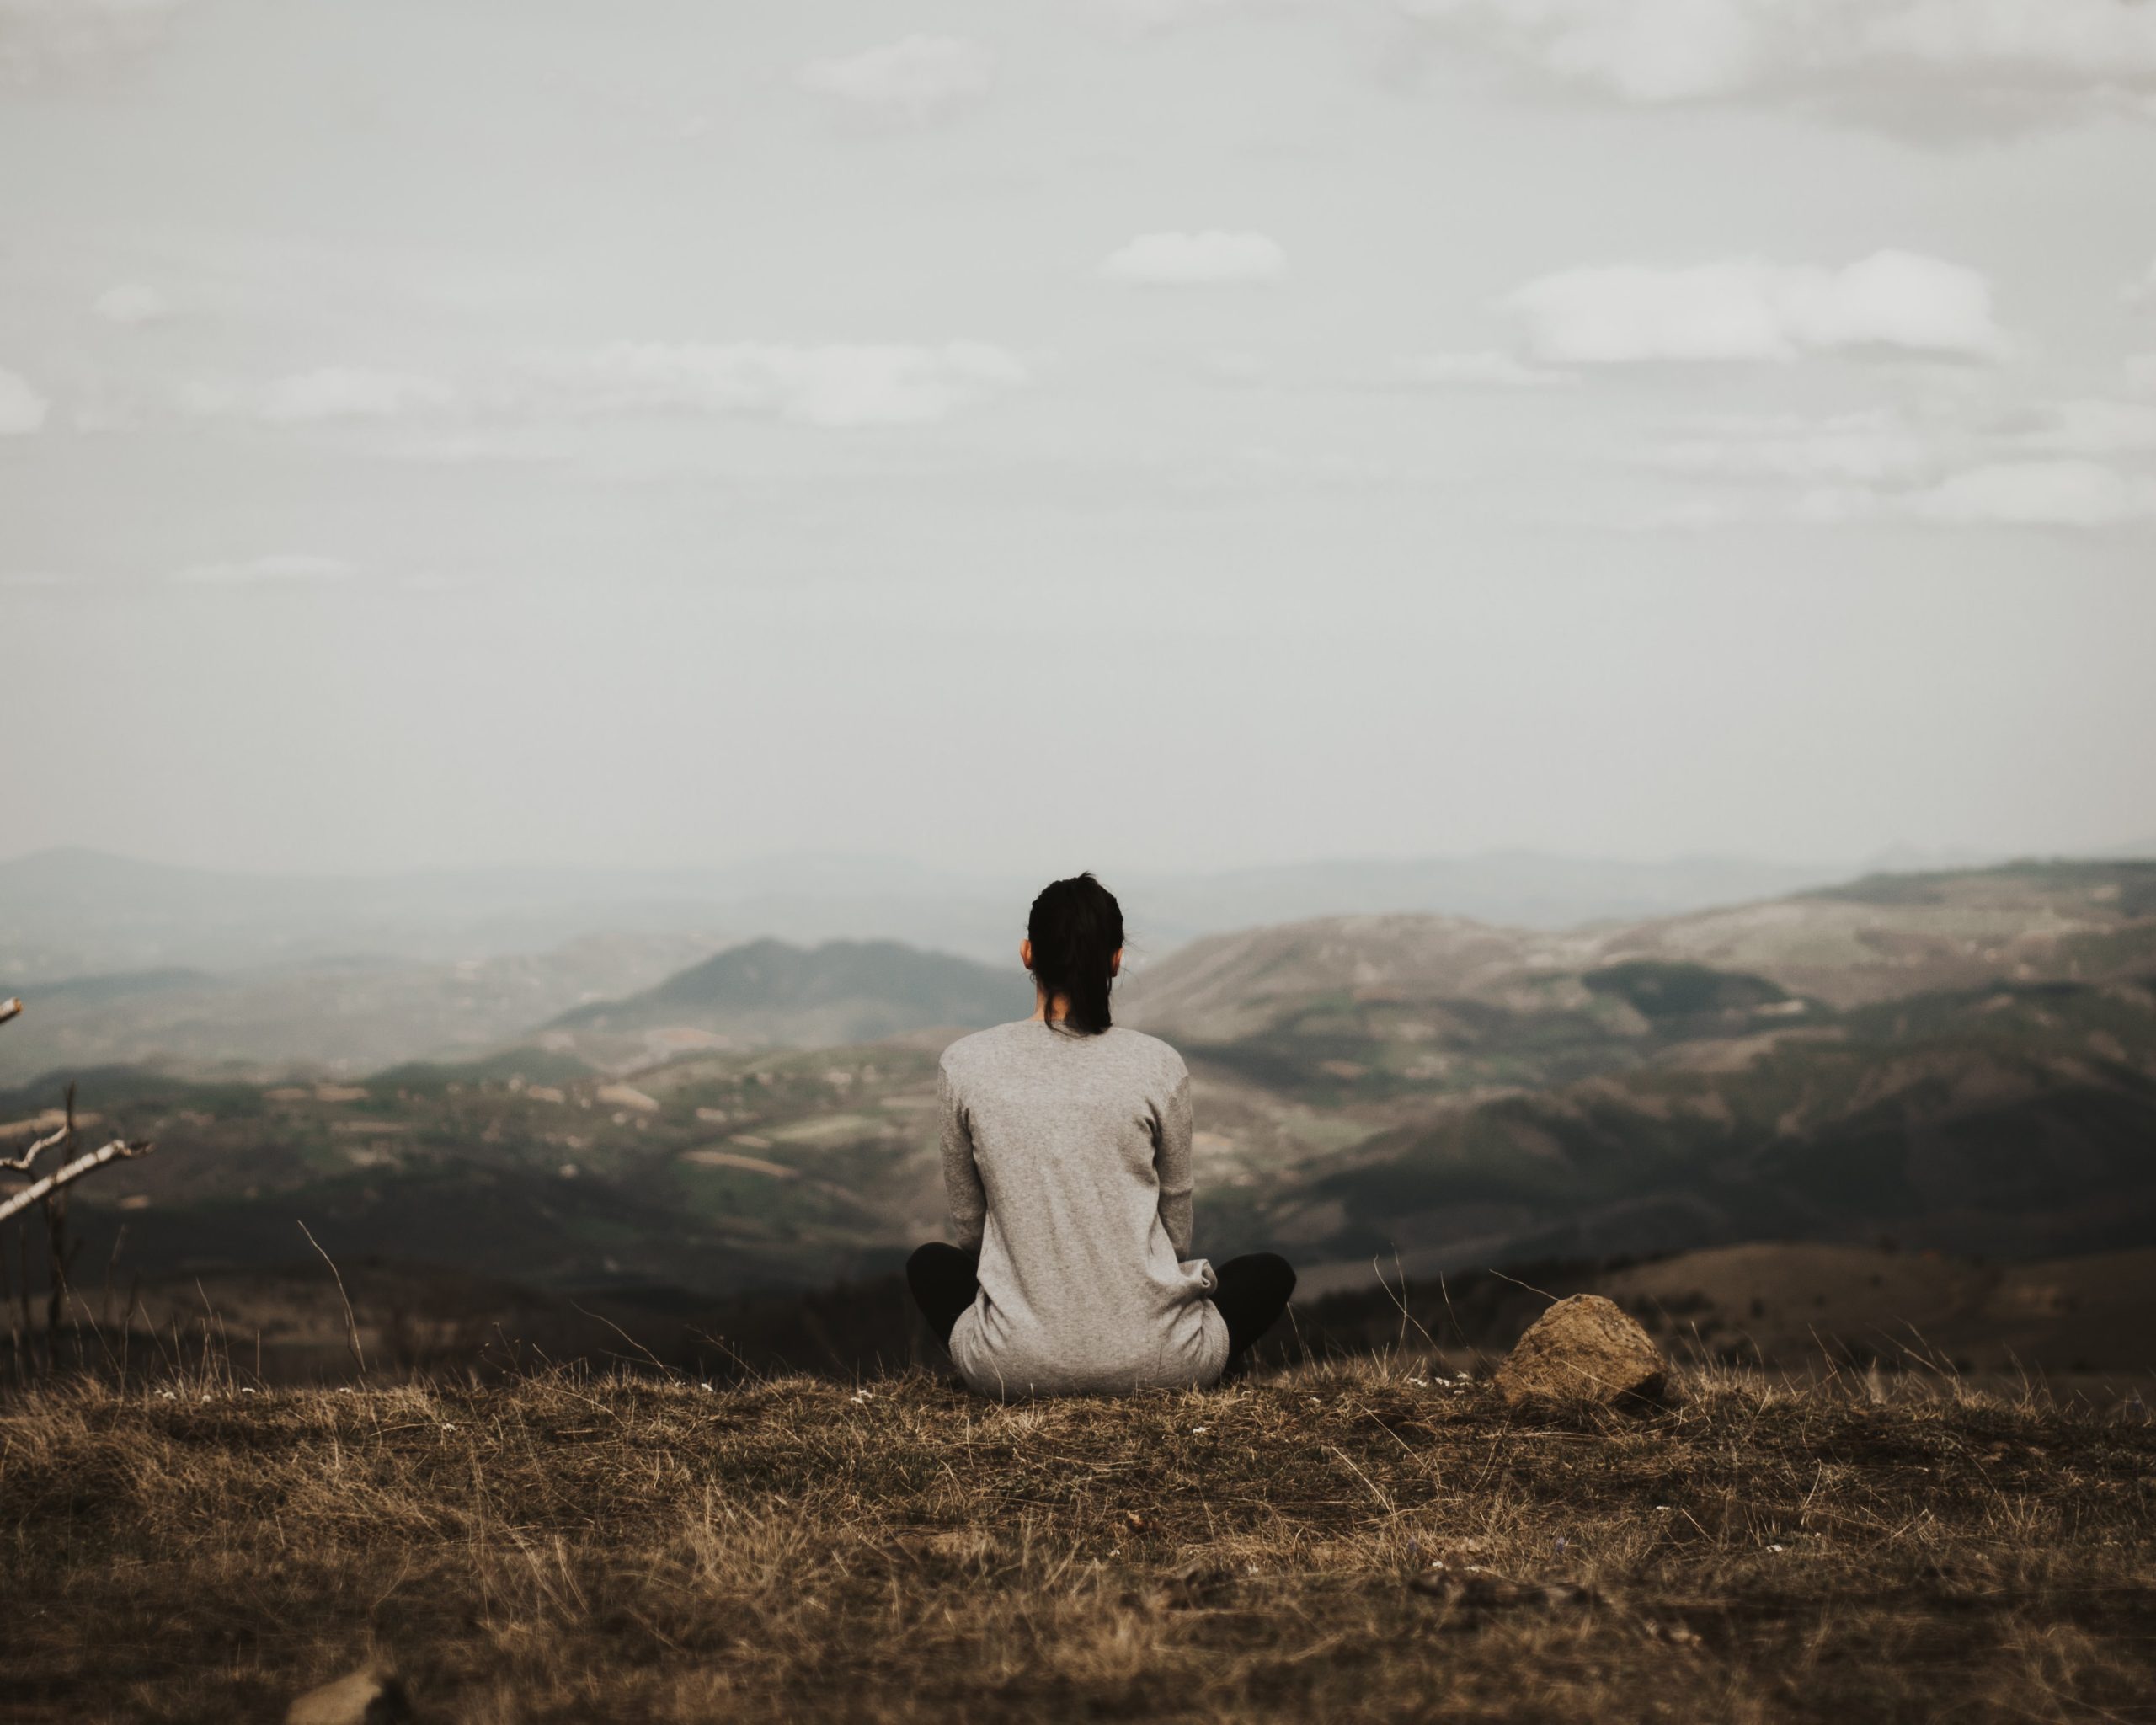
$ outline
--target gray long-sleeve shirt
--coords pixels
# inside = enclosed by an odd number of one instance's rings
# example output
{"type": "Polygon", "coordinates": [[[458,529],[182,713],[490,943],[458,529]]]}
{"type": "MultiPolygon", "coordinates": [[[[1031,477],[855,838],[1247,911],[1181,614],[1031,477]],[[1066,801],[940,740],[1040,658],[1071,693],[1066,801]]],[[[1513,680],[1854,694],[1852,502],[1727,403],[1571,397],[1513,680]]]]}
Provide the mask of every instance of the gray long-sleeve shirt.
{"type": "Polygon", "coordinates": [[[979,1295],[952,1330],[949,1349],[962,1375],[977,1391],[1006,1397],[1203,1385],[1218,1378],[1229,1351],[1225,1323],[1209,1295],[1217,1283],[1210,1263],[1187,1257],[1192,1236],[1191,1112],[1187,1069],[1177,1052],[1161,1040],[1119,1026],[1091,1037],[1027,1020],[978,1032],[951,1044],[940,1062],[943,1172],[961,1246],[979,1247],[979,1295]]]}

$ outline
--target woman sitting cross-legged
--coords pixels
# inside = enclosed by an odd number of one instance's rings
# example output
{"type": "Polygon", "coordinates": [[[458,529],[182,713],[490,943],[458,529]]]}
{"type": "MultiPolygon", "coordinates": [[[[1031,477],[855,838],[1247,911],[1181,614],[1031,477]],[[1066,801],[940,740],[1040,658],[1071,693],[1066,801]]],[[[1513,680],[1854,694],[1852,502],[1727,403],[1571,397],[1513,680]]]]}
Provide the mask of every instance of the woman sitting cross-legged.
{"type": "Polygon", "coordinates": [[[943,1171],[959,1245],[923,1245],[908,1262],[914,1297],[969,1386],[995,1397],[1205,1386],[1217,1381],[1281,1316],[1295,1282],[1293,1268],[1273,1253],[1240,1256],[1217,1267],[1193,1257],[1190,1078],[1182,1057],[1162,1040],[1110,1023],[1108,991],[1122,960],[1123,925],[1117,900],[1089,873],[1053,883],[1034,900],[1019,957],[1035,980],[1034,1016],[961,1038],[944,1052],[940,1068],[943,1171]]]}

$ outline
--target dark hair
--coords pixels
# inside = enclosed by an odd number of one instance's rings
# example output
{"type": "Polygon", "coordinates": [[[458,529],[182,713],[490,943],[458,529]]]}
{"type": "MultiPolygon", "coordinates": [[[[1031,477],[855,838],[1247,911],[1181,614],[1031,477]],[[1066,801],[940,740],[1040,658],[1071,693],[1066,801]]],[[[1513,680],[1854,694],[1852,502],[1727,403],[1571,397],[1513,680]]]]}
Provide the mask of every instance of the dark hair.
{"type": "Polygon", "coordinates": [[[1097,1035],[1111,1028],[1109,998],[1112,959],[1124,941],[1120,907],[1114,896],[1089,872],[1049,884],[1033,901],[1027,923],[1033,977],[1050,1001],[1059,994],[1067,1000],[1065,1028],[1084,1034],[1097,1035]]]}

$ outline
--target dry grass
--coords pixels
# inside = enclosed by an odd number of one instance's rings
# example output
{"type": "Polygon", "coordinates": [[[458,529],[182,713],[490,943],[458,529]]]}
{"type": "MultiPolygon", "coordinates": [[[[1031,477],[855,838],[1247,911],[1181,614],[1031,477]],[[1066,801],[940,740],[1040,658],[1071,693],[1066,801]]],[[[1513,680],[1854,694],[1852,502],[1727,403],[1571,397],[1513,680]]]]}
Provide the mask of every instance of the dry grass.
{"type": "Polygon", "coordinates": [[[1075,1718],[1902,1720],[2156,1717],[2156,1438],[2144,1416],[1988,1397],[1948,1385],[1794,1386],[1725,1373],[1688,1376],[1681,1407],[1644,1419],[1577,1410],[1510,1414],[1484,1385],[1447,1387],[1400,1359],[1311,1368],[1210,1392],[997,1407],[918,1373],[853,1388],[799,1377],[728,1389],[563,1373],[502,1386],[246,1392],[227,1377],[150,1389],[56,1388],[0,1410],[0,1521],[6,1535],[0,1719],[273,1720],[296,1691],[382,1652],[400,1664],[429,1717],[478,1722],[1075,1718]],[[1593,1589],[1593,1604],[1470,1610],[1413,1585],[1435,1560],[1593,1589]]]}

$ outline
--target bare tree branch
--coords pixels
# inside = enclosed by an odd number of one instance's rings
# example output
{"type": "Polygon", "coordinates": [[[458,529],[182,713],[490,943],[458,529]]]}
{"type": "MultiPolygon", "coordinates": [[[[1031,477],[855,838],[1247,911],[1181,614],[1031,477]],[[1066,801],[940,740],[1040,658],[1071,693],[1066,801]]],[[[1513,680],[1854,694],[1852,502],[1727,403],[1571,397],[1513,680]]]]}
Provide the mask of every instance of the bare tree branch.
{"type": "MultiPolygon", "coordinates": [[[[42,1203],[49,1235],[51,1283],[46,1331],[46,1366],[57,1369],[60,1317],[67,1299],[75,1252],[66,1244],[67,1189],[76,1181],[109,1162],[147,1154],[156,1146],[150,1141],[135,1142],[116,1138],[94,1151],[71,1161],[0,1199],[0,1222],[42,1203]]],[[[61,1124],[56,1130],[34,1139],[19,1156],[0,1156],[0,1170],[29,1176],[36,1160],[46,1151],[61,1147],[63,1155],[72,1155],[77,1146],[77,1086],[71,1081],[67,1087],[61,1124]]],[[[0,999],[0,1025],[17,1017],[24,1009],[20,998],[0,999]]],[[[20,1297],[24,1330],[29,1327],[29,1269],[25,1258],[20,1297]]],[[[17,1331],[14,1343],[18,1362],[22,1361],[23,1336],[17,1331]]]]}
{"type": "Polygon", "coordinates": [[[45,1151],[63,1143],[70,1135],[69,1129],[64,1126],[35,1141],[19,1157],[0,1157],[0,1168],[28,1173],[37,1157],[45,1151]]]}
{"type": "Polygon", "coordinates": [[[47,1135],[33,1142],[22,1156],[13,1158],[0,1157],[0,1168],[28,1173],[38,1156],[45,1151],[63,1144],[72,1148],[75,1129],[75,1084],[71,1081],[67,1088],[62,1126],[47,1135]]]}
{"type": "Polygon", "coordinates": [[[0,1222],[4,1220],[90,1172],[114,1160],[131,1158],[151,1152],[155,1147],[152,1142],[132,1143],[116,1139],[0,1200],[0,1222]]]}

